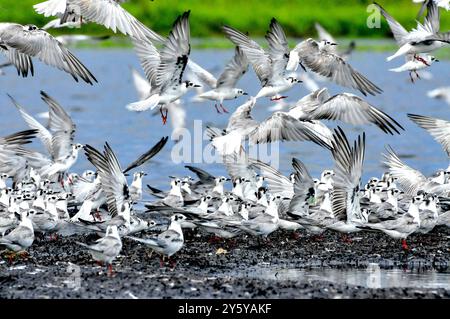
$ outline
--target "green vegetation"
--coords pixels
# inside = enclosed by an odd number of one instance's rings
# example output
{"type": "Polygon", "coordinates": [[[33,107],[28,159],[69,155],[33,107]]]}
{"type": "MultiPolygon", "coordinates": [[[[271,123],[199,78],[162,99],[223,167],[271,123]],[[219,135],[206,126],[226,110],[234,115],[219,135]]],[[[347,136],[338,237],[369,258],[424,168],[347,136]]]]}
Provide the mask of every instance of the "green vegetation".
{"type": "MultiPolygon", "coordinates": [[[[184,0],[180,1],[170,0],[130,0],[124,7],[145,24],[154,30],[166,35],[177,15],[186,10],[191,10],[191,33],[193,37],[221,37],[221,25],[227,24],[248,32],[253,36],[263,36],[272,17],[276,17],[284,27],[288,35],[292,37],[303,37],[315,34],[314,22],[319,22],[333,34],[339,37],[368,37],[375,38],[385,37],[390,35],[387,25],[382,18],[382,29],[369,29],[366,25],[366,20],[369,14],[366,9],[373,1],[359,0],[215,0],[184,0]]],[[[35,24],[41,26],[50,20],[34,12],[32,5],[44,0],[1,0],[0,5],[0,20],[4,21],[35,24]]],[[[415,27],[415,19],[420,6],[409,0],[378,0],[384,7],[407,28],[415,27]]],[[[92,34],[106,34],[111,33],[104,28],[93,24],[83,26],[83,33],[92,34]]],[[[450,13],[442,12],[442,30],[450,30],[450,13]]],[[[79,33],[79,30],[65,30],[51,31],[55,34],[66,33],[79,33]]]]}

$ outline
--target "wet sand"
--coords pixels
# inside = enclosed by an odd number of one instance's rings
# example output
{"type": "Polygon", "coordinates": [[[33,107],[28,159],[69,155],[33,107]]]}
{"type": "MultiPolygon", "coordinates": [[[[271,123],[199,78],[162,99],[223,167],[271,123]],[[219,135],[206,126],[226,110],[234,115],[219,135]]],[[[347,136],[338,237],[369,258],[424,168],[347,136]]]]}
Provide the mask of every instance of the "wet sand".
{"type": "Polygon", "coordinates": [[[380,233],[361,232],[351,236],[351,241],[343,240],[341,235],[330,231],[318,238],[299,231],[295,235],[291,232],[278,231],[269,236],[270,243],[247,236],[241,236],[232,241],[218,241],[193,231],[186,232],[186,242],[184,248],[175,256],[176,264],[174,268],[167,262],[161,267],[159,257],[140,244],[124,238],[122,253],[115,261],[113,277],[107,275],[106,268],[95,264],[88,253],[77,245],[75,241],[90,242],[96,239],[96,235],[74,236],[51,241],[47,238],[37,238],[29,251],[29,257],[24,259],[18,258],[10,263],[3,252],[0,267],[0,298],[450,298],[450,289],[436,288],[373,288],[328,282],[324,280],[280,280],[248,276],[249,270],[262,268],[267,269],[366,269],[370,263],[377,263],[381,269],[398,268],[416,272],[425,272],[432,269],[439,272],[447,272],[450,259],[450,248],[448,242],[450,230],[440,226],[427,235],[413,235],[408,238],[409,251],[402,250],[400,243],[380,233]]]}

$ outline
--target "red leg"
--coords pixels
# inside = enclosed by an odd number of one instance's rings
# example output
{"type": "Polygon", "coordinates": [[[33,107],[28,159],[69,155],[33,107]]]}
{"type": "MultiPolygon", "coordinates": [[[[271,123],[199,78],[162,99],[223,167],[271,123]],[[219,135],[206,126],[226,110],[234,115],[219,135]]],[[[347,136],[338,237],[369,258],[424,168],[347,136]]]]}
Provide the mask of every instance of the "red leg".
{"type": "Polygon", "coordinates": [[[232,248],[236,247],[237,243],[235,239],[229,239],[227,243],[230,248],[232,248]]]}
{"type": "Polygon", "coordinates": [[[216,243],[221,241],[223,239],[215,235],[214,235],[210,237],[208,241],[210,243],[216,243]]]}
{"type": "Polygon", "coordinates": [[[168,114],[168,110],[166,110],[165,115],[163,117],[163,124],[165,125],[167,122],[168,114]]]}
{"type": "Polygon", "coordinates": [[[414,58],[418,61],[422,62],[424,65],[429,66],[430,66],[430,64],[422,58],[416,55],[414,58]]]}
{"type": "Polygon", "coordinates": [[[28,257],[29,256],[28,252],[24,251],[23,251],[19,253],[19,256],[24,259],[28,257]]]}
{"type": "Polygon", "coordinates": [[[221,113],[217,105],[218,104],[213,105],[215,106],[217,113],[221,114],[221,113]]]}
{"type": "Polygon", "coordinates": [[[8,256],[8,260],[9,264],[12,264],[16,257],[16,254],[13,252],[11,252],[8,256]]]}
{"type": "Polygon", "coordinates": [[[113,271],[112,264],[108,264],[108,275],[110,278],[113,274],[113,271]]]}
{"type": "Polygon", "coordinates": [[[162,120],[163,125],[165,125],[167,120],[167,115],[164,115],[162,108],[160,108],[160,112],[162,120]]]}
{"type": "Polygon", "coordinates": [[[297,240],[302,236],[297,232],[293,232],[292,234],[292,238],[295,240],[297,240]]]}
{"type": "Polygon", "coordinates": [[[177,263],[176,260],[175,260],[170,257],[169,258],[169,263],[171,270],[174,270],[176,266],[177,263]]]}
{"type": "Polygon", "coordinates": [[[272,101],[278,101],[282,99],[288,98],[288,96],[282,96],[273,98],[269,99],[272,101]]]}
{"type": "Polygon", "coordinates": [[[414,79],[412,75],[412,72],[409,72],[410,78],[412,83],[414,83],[414,79]]]}
{"type": "Polygon", "coordinates": [[[102,218],[100,213],[98,209],[94,215],[94,219],[99,219],[97,220],[102,221],[102,218]]]}
{"type": "Polygon", "coordinates": [[[352,241],[350,237],[346,234],[343,234],[341,239],[342,239],[343,242],[348,243],[352,243],[352,241]]]}
{"type": "Polygon", "coordinates": [[[409,250],[409,246],[407,244],[406,239],[402,239],[402,249],[406,251],[407,251],[409,250]]]}
{"type": "Polygon", "coordinates": [[[324,239],[323,235],[321,234],[319,235],[314,235],[313,237],[315,241],[323,241],[324,239]]]}
{"type": "Polygon", "coordinates": [[[222,107],[223,112],[228,113],[230,112],[222,105],[224,104],[220,104],[221,109],[222,107]]]}

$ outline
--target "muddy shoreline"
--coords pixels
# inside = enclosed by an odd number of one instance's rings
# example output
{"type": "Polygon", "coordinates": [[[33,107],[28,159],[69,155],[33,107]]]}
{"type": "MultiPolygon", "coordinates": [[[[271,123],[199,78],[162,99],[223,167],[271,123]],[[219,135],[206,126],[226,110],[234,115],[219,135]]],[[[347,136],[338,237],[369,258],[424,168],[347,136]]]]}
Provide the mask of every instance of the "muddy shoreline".
{"type": "Polygon", "coordinates": [[[88,253],[76,245],[75,241],[89,242],[96,239],[96,235],[74,236],[51,241],[47,238],[38,238],[29,250],[29,257],[10,262],[3,253],[0,268],[0,298],[235,298],[450,298],[450,289],[436,288],[370,288],[318,280],[277,280],[247,276],[252,269],[266,268],[283,269],[289,268],[302,269],[366,269],[370,263],[377,263],[382,270],[396,268],[418,272],[435,271],[448,273],[450,261],[449,228],[441,227],[426,235],[414,235],[408,238],[409,252],[403,251],[399,242],[391,239],[380,233],[358,233],[343,242],[340,233],[326,232],[321,239],[302,232],[297,233],[278,231],[270,236],[270,243],[247,236],[241,236],[232,241],[215,241],[195,232],[186,232],[186,245],[176,256],[176,264],[173,270],[168,262],[161,267],[159,257],[137,243],[124,238],[122,252],[114,264],[114,276],[107,277],[106,268],[95,264],[88,253]]]}

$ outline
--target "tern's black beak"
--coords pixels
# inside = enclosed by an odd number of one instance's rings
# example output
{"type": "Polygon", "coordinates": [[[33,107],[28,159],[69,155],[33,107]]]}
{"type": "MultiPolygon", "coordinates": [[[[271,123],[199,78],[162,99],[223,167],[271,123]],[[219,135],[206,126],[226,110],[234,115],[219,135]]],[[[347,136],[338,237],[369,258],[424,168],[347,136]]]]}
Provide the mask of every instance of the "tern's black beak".
{"type": "Polygon", "coordinates": [[[330,45],[337,46],[339,44],[335,43],[330,43],[330,45]]]}
{"type": "Polygon", "coordinates": [[[243,95],[248,95],[248,93],[246,92],[244,92],[243,95]]]}
{"type": "Polygon", "coordinates": [[[434,62],[440,62],[440,60],[436,59],[435,58],[434,62]]]}
{"type": "Polygon", "coordinates": [[[196,84],[194,85],[193,86],[193,87],[197,87],[198,88],[202,86],[197,84],[196,84]]]}

